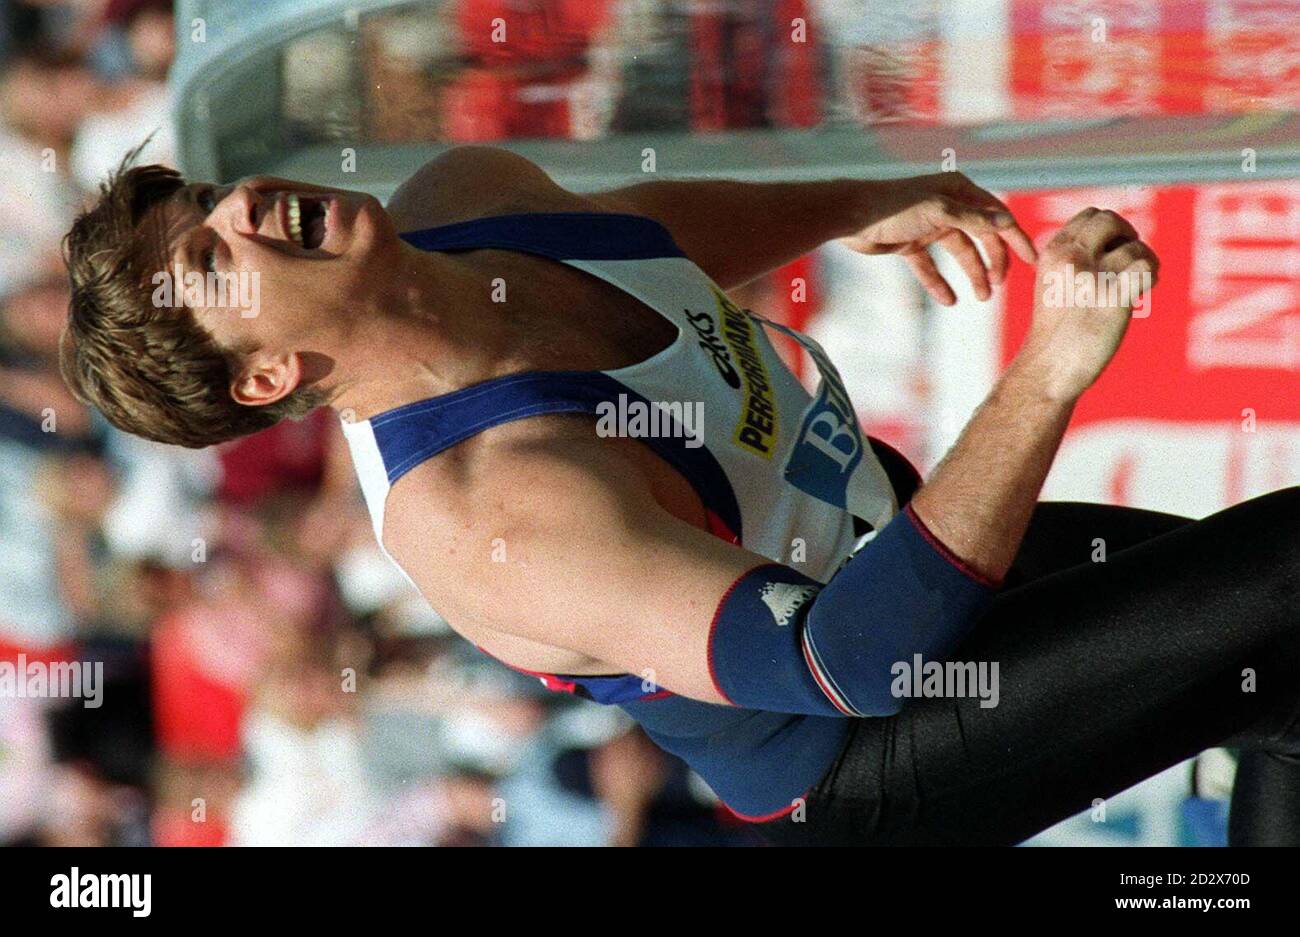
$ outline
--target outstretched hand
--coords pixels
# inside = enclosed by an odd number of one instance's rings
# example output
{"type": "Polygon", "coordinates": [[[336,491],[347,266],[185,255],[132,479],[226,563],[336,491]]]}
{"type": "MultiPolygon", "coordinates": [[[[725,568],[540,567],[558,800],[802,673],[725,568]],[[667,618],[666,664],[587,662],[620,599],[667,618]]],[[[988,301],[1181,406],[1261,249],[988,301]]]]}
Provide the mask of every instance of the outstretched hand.
{"type": "Polygon", "coordinates": [[[1038,257],[1032,243],[1003,202],[956,171],[874,183],[869,222],[857,233],[841,240],[848,246],[864,254],[898,254],[905,259],[927,292],[940,304],[953,305],[957,296],[928,253],[929,245],[938,244],[950,253],[964,271],[981,301],[991,297],[991,287],[1003,283],[1010,263],[1008,247],[1027,263],[1034,263],[1038,257]],[[985,249],[987,263],[976,245],[976,241],[985,249]]]}

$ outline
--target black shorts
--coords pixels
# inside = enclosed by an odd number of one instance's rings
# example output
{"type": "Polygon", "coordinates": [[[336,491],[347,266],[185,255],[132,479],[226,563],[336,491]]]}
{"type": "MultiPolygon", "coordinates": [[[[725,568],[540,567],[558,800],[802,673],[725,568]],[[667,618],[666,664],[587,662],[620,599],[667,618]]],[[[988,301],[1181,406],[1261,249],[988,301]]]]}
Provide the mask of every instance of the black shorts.
{"type": "Polygon", "coordinates": [[[998,705],[986,707],[975,697],[909,699],[898,716],[857,720],[837,760],[793,815],[756,826],[771,841],[788,845],[1013,844],[1207,748],[1223,745],[1243,748],[1229,824],[1232,843],[1300,844],[1300,499],[1300,487],[1250,500],[1200,521],[1132,509],[1073,503],[1040,503],[1004,589],[953,660],[998,662],[998,705]],[[1246,674],[1254,674],[1253,690],[1246,690],[1246,674]]]}

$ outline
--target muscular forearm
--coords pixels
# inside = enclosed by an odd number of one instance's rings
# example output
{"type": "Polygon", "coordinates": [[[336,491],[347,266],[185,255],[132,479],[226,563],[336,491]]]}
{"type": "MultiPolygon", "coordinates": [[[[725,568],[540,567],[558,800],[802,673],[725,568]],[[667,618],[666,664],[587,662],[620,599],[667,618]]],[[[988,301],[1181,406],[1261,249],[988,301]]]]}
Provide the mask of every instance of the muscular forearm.
{"type": "Polygon", "coordinates": [[[1016,358],[962,432],[960,438],[913,499],[912,508],[937,538],[961,559],[985,577],[999,582],[1010,568],[1073,410],[1075,395],[1054,391],[1047,359],[1028,349],[1016,358]]]}
{"type": "Polygon", "coordinates": [[[1089,207],[1070,220],[1047,244],[1039,263],[1032,325],[1019,354],[931,478],[913,499],[913,510],[949,549],[985,576],[1000,580],[1010,568],[1076,402],[1099,376],[1119,346],[1129,322],[1133,301],[1152,286],[1159,261],[1128,221],[1113,213],[1089,207]],[[1145,277],[1133,294],[1120,298],[1096,285],[1089,298],[1064,303],[1047,288],[1051,279],[1105,276],[1145,277]]]}
{"type": "Polygon", "coordinates": [[[782,183],[750,183],[714,180],[665,180],[637,184],[595,196],[612,208],[643,214],[664,224],[687,255],[724,288],[735,287],[806,254],[828,241],[855,233],[868,223],[873,183],[859,180],[841,180],[782,183]]]}

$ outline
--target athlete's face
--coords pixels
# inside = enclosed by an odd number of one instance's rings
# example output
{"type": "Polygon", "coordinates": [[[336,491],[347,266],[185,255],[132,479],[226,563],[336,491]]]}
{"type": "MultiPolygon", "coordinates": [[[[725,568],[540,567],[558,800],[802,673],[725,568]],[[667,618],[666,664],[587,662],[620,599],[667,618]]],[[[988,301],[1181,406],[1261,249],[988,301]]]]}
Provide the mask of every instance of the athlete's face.
{"type": "MultiPolygon", "coordinates": [[[[176,300],[193,310],[201,326],[225,349],[259,348],[271,354],[310,351],[314,339],[338,324],[336,317],[354,315],[372,305],[377,290],[376,271],[395,269],[401,245],[388,214],[372,195],[267,177],[254,177],[229,186],[195,183],[183,187],[157,209],[150,223],[165,239],[166,272],[176,300]]],[[[157,288],[163,282],[155,277],[154,302],[167,299],[157,288]]]]}

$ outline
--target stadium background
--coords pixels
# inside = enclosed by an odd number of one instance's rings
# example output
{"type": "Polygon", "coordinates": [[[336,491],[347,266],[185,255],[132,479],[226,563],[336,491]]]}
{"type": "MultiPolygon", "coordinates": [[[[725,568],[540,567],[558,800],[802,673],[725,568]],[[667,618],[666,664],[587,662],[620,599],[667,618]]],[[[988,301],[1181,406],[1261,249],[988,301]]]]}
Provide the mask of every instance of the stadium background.
{"type": "MultiPolygon", "coordinates": [[[[1111,368],[1079,408],[1045,494],[1201,515],[1300,478],[1300,184],[1295,180],[1300,81],[1300,6],[1290,0],[986,0],[898,3],[816,0],[462,0],[386,3],[124,0],[4,0],[0,15],[0,657],[103,660],[106,704],[97,711],[58,701],[0,699],[0,842],[75,844],[752,844],[749,832],[715,807],[703,786],[610,711],[553,696],[459,641],[379,558],[331,417],[325,412],[210,452],[176,450],[121,436],[68,397],[54,357],[67,299],[58,240],[103,174],[151,132],[146,161],[174,162],[201,179],[264,171],[385,194],[416,162],[455,142],[509,142],[576,187],[633,181],[652,150],[659,174],[757,177],[934,172],[949,145],[960,169],[1003,192],[1031,235],[1041,238],[1086,204],[1110,206],[1129,216],[1165,260],[1161,285],[1111,368]]],[[[736,293],[741,303],[817,336],[841,366],[865,427],[928,468],[952,440],[1027,326],[1031,280],[1023,265],[991,303],[934,308],[892,259],[864,259],[833,244],[736,293]]],[[[1213,751],[1036,838],[1034,844],[1222,843],[1232,753],[1213,751]]]]}

